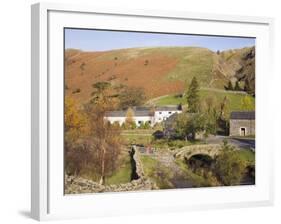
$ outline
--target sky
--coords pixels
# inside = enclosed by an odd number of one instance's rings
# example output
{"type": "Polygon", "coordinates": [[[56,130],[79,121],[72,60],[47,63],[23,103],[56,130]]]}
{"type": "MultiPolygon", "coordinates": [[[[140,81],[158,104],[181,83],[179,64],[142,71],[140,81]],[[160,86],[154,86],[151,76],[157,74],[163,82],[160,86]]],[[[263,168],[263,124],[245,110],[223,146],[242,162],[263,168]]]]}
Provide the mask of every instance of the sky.
{"type": "Polygon", "coordinates": [[[221,51],[230,49],[241,48],[255,45],[255,38],[215,36],[209,36],[181,34],[168,34],[136,32],[114,31],[97,30],[87,29],[77,29],[65,28],[65,48],[73,48],[85,51],[103,51],[127,48],[146,47],[162,47],[182,46],[203,47],[215,51],[219,50],[221,51]]]}

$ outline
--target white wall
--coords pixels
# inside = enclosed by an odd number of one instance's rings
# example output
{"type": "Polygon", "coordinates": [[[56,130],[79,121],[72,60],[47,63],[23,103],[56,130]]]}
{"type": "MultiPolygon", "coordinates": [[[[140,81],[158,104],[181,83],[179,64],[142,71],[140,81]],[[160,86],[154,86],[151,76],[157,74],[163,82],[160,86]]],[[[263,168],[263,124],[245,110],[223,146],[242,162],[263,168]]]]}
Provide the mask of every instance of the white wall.
{"type": "Polygon", "coordinates": [[[164,121],[168,118],[175,113],[181,113],[181,111],[155,111],[154,122],[157,123],[164,121]]]}
{"type": "MultiPolygon", "coordinates": [[[[136,126],[140,126],[139,121],[145,123],[145,122],[149,122],[149,120],[152,124],[153,117],[147,116],[138,116],[133,118],[136,124],[136,126]]],[[[118,122],[120,126],[121,125],[126,122],[126,117],[105,117],[105,119],[109,121],[112,125],[114,122],[118,122]]]]}
{"type": "MultiPolygon", "coordinates": [[[[29,218],[30,198],[30,25],[30,3],[38,1],[26,0],[2,0],[0,10],[0,25],[1,29],[0,40],[0,61],[1,65],[0,78],[0,100],[1,104],[0,117],[1,121],[0,136],[1,141],[0,172],[0,223],[24,223],[36,223],[29,218]]],[[[275,46],[276,63],[275,80],[271,92],[265,92],[269,97],[272,108],[273,115],[276,119],[272,131],[275,136],[276,152],[276,171],[281,171],[280,135],[280,131],[276,124],[281,124],[280,99],[276,96],[280,96],[281,70],[279,63],[281,56],[280,42],[281,38],[281,12],[278,0],[237,0],[233,1],[217,0],[175,0],[171,1],[157,0],[105,0],[101,1],[85,0],[56,0],[55,2],[67,2],[83,4],[95,4],[103,6],[114,7],[148,9],[177,10],[230,14],[259,15],[277,17],[275,38],[277,42],[275,46]]],[[[281,209],[280,193],[281,185],[281,175],[276,173],[276,202],[274,207],[268,207],[190,212],[175,214],[159,214],[134,217],[134,224],[153,223],[166,224],[175,223],[205,223],[227,224],[258,223],[281,223],[280,213],[281,209]]],[[[126,224],[132,223],[132,217],[102,218],[96,221],[92,220],[54,222],[59,224],[78,223],[103,223],[126,224]]]]}
{"type": "Polygon", "coordinates": [[[122,125],[125,121],[126,119],[126,117],[105,117],[106,121],[107,119],[112,125],[114,122],[118,122],[120,124],[118,125],[122,125]]]}

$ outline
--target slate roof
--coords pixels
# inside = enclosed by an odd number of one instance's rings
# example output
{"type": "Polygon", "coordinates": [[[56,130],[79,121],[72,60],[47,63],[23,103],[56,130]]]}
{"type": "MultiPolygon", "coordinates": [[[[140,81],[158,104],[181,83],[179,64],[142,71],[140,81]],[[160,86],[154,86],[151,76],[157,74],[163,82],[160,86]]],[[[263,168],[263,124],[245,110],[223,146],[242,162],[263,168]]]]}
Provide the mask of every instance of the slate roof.
{"type": "Polygon", "coordinates": [[[148,110],[136,110],[135,112],[134,110],[134,115],[135,117],[142,116],[151,116],[151,112],[148,110]]]}
{"type": "Polygon", "coordinates": [[[122,110],[118,111],[109,111],[105,113],[105,116],[108,117],[125,117],[126,115],[126,111],[120,111],[122,110]]]}
{"type": "MultiPolygon", "coordinates": [[[[109,111],[105,113],[105,117],[126,117],[127,111],[125,110],[121,110],[119,111],[109,111]]],[[[134,110],[134,117],[149,116],[151,116],[151,112],[148,110],[134,110]]]]}
{"type": "Polygon", "coordinates": [[[156,107],[155,110],[156,111],[178,111],[179,110],[178,106],[158,106],[160,107],[156,107]]]}
{"type": "Polygon", "coordinates": [[[234,111],[236,112],[231,112],[230,117],[230,119],[235,120],[255,120],[255,111],[234,111]]]}
{"type": "MultiPolygon", "coordinates": [[[[145,116],[153,116],[153,114],[151,114],[151,108],[149,107],[141,106],[137,106],[132,108],[134,112],[134,116],[136,117],[145,116]]],[[[126,117],[127,110],[120,110],[118,111],[110,111],[106,112],[105,116],[108,117],[126,117]]],[[[156,106],[155,111],[179,111],[178,106],[160,106],[162,107],[157,107],[156,106]]]]}

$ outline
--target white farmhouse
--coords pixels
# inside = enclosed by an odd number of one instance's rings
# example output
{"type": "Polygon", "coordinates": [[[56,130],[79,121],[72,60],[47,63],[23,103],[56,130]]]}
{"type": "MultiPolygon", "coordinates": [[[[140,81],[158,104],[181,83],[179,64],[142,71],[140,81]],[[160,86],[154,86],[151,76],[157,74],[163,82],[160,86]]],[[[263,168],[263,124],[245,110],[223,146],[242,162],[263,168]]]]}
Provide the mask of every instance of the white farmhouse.
{"type": "MultiPolygon", "coordinates": [[[[172,114],[176,113],[180,113],[183,111],[177,106],[163,106],[161,107],[157,107],[153,109],[146,107],[134,107],[132,108],[134,113],[132,114],[134,114],[133,118],[135,122],[137,127],[146,122],[153,126],[157,123],[164,121],[172,115],[172,114]]],[[[121,110],[117,111],[110,111],[105,114],[105,119],[109,121],[112,124],[118,122],[120,126],[121,125],[126,122],[126,118],[127,110],[121,110]]]]}
{"type": "Polygon", "coordinates": [[[154,124],[164,121],[169,118],[169,117],[175,113],[180,113],[183,111],[177,106],[164,106],[160,107],[156,107],[155,109],[154,118],[154,124]]]}

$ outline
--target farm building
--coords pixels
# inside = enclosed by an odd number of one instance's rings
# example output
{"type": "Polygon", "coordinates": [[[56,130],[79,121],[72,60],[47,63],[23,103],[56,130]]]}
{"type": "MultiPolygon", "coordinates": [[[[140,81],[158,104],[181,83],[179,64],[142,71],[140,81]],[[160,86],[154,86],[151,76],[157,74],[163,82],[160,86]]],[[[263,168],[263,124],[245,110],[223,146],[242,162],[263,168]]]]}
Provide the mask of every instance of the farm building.
{"type": "Polygon", "coordinates": [[[232,136],[251,136],[255,135],[255,111],[237,111],[235,112],[231,112],[230,119],[230,130],[229,135],[232,136]]]}
{"type": "MultiPolygon", "coordinates": [[[[135,107],[131,108],[133,112],[133,117],[132,117],[136,124],[136,126],[140,126],[141,124],[148,123],[152,126],[153,126],[157,123],[159,123],[166,120],[167,119],[172,115],[176,113],[180,113],[183,111],[177,106],[164,106],[160,107],[151,108],[147,107],[135,107]]],[[[110,111],[105,114],[105,120],[107,120],[112,124],[116,122],[118,122],[120,126],[121,125],[126,122],[127,114],[127,110],[122,110],[118,111],[110,111]]]]}

